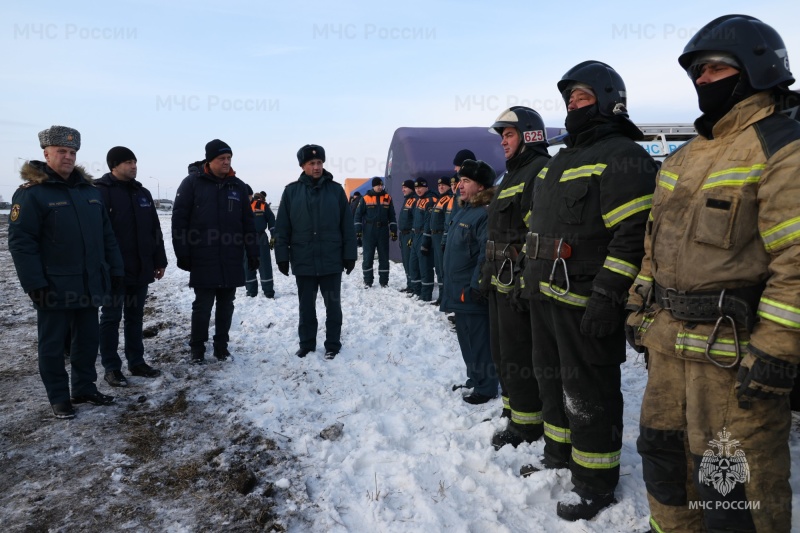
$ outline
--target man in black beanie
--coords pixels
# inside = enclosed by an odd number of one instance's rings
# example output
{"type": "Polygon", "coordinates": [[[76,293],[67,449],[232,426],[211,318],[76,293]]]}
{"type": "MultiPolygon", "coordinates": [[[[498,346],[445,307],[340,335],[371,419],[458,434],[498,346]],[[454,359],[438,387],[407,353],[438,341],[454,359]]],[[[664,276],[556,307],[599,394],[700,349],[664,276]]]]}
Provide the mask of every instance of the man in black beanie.
{"type": "Polygon", "coordinates": [[[355,266],[357,251],[353,219],[344,188],[333,180],[333,176],[323,168],[326,153],[321,146],[309,144],[302,147],[297,153],[298,162],[303,171],[297,181],[286,186],[280,202],[276,225],[275,259],[281,273],[288,276],[290,264],[298,286],[299,310],[299,323],[298,330],[300,345],[296,355],[302,358],[316,349],[317,321],[315,304],[318,291],[322,293],[327,312],[326,323],[325,358],[333,359],[341,349],[342,314],[340,293],[343,269],[349,275],[355,266]]]}
{"type": "Polygon", "coordinates": [[[396,241],[398,237],[396,218],[391,195],[385,192],[382,178],[376,176],[372,181],[372,190],[366,193],[356,209],[354,217],[356,236],[362,240],[363,251],[362,262],[362,269],[365,288],[371,287],[374,280],[373,266],[376,247],[379,258],[378,272],[379,282],[382,288],[388,286],[389,272],[389,239],[396,241]]]}
{"type": "Polygon", "coordinates": [[[248,195],[248,186],[238,178],[231,167],[232,149],[220,139],[214,139],[205,146],[205,164],[190,164],[190,174],[182,182],[177,192],[172,214],[172,237],[178,268],[190,272],[189,286],[194,289],[195,297],[192,307],[190,343],[192,364],[203,364],[212,307],[216,300],[215,333],[213,340],[213,355],[221,362],[231,356],[228,347],[230,326],[232,321],[236,288],[246,285],[241,257],[246,254],[249,271],[256,271],[259,266],[257,236],[248,195]]]}
{"type": "Polygon", "coordinates": [[[134,376],[153,378],[159,376],[161,372],[145,363],[142,332],[144,305],[150,283],[163,277],[167,265],[167,261],[159,219],[151,193],[137,179],[137,158],[128,147],[117,146],[110,149],[107,155],[107,163],[111,171],[93,182],[101,193],[120,249],[125,267],[124,285],[112,288],[112,300],[101,308],[100,327],[100,350],[101,362],[105,370],[104,380],[114,387],[128,386],[127,379],[121,371],[122,362],[118,353],[119,335],[119,326],[124,314],[125,354],[129,371],[134,376]]]}

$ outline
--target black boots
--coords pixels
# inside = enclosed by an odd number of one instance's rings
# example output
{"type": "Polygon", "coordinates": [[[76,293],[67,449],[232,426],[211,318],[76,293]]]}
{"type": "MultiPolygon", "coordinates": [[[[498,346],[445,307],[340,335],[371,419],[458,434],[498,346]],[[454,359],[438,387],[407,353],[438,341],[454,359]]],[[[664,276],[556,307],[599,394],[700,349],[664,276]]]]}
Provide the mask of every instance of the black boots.
{"type": "Polygon", "coordinates": [[[496,432],[493,436],[491,442],[493,447],[498,450],[508,443],[515,448],[523,443],[532,443],[539,439],[543,434],[543,428],[542,424],[534,424],[529,427],[521,426],[511,423],[508,426],[505,430],[496,432]]]}
{"type": "Polygon", "coordinates": [[[596,494],[584,493],[582,496],[573,491],[557,504],[557,515],[563,519],[570,521],[585,520],[592,520],[600,511],[616,502],[613,492],[606,494],[596,494]]]}

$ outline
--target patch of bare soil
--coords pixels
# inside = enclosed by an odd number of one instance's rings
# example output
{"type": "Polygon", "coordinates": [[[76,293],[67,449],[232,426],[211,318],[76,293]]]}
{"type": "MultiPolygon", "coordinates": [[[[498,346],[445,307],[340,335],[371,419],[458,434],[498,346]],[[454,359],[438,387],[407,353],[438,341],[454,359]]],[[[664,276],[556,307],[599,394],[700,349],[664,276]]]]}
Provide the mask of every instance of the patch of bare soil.
{"type": "Polygon", "coordinates": [[[130,387],[110,389],[102,380],[102,367],[98,364],[98,388],[117,397],[115,405],[107,407],[80,404],[76,419],[67,422],[53,418],[37,368],[37,327],[35,311],[19,285],[8,249],[6,216],[1,217],[0,226],[0,528],[3,532],[137,531],[286,531],[289,517],[279,516],[276,502],[296,499],[288,490],[276,488],[273,482],[291,472],[294,459],[259,429],[246,426],[232,409],[219,408],[227,399],[211,383],[215,372],[224,371],[220,363],[197,368],[186,365],[186,341],[189,310],[171,309],[169,295],[158,292],[157,284],[147,302],[145,320],[147,360],[164,372],[157,380],[129,377],[130,387]]]}

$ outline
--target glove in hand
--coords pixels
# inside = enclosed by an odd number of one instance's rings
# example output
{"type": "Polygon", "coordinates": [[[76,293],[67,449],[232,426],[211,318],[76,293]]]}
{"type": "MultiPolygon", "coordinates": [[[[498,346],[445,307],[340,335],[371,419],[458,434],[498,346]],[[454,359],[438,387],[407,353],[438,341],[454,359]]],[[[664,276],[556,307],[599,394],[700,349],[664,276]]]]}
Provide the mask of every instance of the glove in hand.
{"type": "MultiPolygon", "coordinates": [[[[635,338],[636,340],[636,330],[638,326],[632,326],[627,323],[627,317],[624,326],[626,340],[630,347],[634,349],[638,353],[645,353],[645,347],[637,344],[635,338]]],[[[630,316],[630,312],[629,314],[627,316],[630,316]]]]}
{"type": "Polygon", "coordinates": [[[274,249],[275,243],[275,237],[271,237],[269,241],[269,247],[271,250],[274,249]]]}
{"type": "Polygon", "coordinates": [[[580,330],[582,334],[599,338],[605,337],[613,333],[620,325],[622,321],[621,310],[620,306],[615,305],[611,298],[597,292],[593,292],[581,321],[580,330]]]}
{"type": "Polygon", "coordinates": [[[797,366],[770,356],[753,348],[752,346],[748,346],[748,352],[742,361],[737,374],[737,390],[736,394],[740,408],[749,409],[751,399],[774,399],[791,393],[797,372],[797,366]]]}
{"type": "Polygon", "coordinates": [[[49,286],[42,287],[44,288],[35,289],[28,293],[28,295],[34,304],[39,307],[42,308],[46,307],[47,295],[49,291],[49,286]]]}
{"type": "Polygon", "coordinates": [[[289,262],[287,261],[282,261],[277,263],[278,269],[284,276],[288,276],[289,274],[289,262]]]}
{"type": "Polygon", "coordinates": [[[189,272],[191,271],[191,260],[187,257],[183,257],[185,258],[177,258],[177,267],[182,270],[189,272]]]}
{"type": "Polygon", "coordinates": [[[345,260],[344,263],[344,268],[347,275],[350,275],[355,266],[355,260],[345,260]]]}
{"type": "Polygon", "coordinates": [[[398,237],[397,233],[395,232],[391,232],[390,234],[392,242],[393,241],[397,241],[398,237]]]}
{"type": "Polygon", "coordinates": [[[250,271],[257,271],[260,265],[260,261],[259,258],[255,257],[250,257],[247,259],[248,269],[250,271]]]}
{"type": "Polygon", "coordinates": [[[471,302],[474,303],[483,305],[488,301],[485,296],[480,290],[471,288],[469,290],[469,297],[471,302]]]}
{"type": "Polygon", "coordinates": [[[356,235],[357,239],[362,239],[363,237],[363,233],[361,232],[357,232],[356,235]]]}

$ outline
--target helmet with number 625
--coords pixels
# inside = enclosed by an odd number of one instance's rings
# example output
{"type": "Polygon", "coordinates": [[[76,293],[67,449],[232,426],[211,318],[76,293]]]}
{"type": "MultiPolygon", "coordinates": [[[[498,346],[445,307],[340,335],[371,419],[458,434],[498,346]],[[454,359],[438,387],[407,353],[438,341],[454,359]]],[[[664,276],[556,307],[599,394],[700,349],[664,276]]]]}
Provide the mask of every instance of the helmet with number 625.
{"type": "Polygon", "coordinates": [[[490,127],[489,131],[502,135],[503,129],[507,127],[512,127],[518,130],[522,140],[526,146],[537,146],[547,147],[547,143],[546,132],[543,120],[539,114],[534,110],[530,108],[522,106],[513,106],[500,114],[493,125],[490,127]]]}

